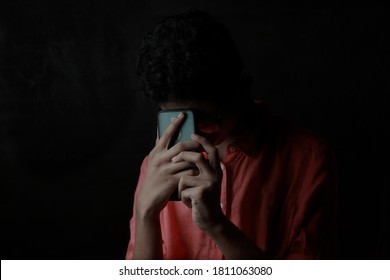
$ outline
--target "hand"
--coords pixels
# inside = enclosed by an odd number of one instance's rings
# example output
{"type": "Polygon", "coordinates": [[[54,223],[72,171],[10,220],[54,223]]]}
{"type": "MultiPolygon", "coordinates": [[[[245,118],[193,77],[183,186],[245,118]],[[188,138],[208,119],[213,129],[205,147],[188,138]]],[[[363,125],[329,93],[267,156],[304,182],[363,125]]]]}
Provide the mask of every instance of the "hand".
{"type": "Polygon", "coordinates": [[[222,222],[225,217],[220,208],[220,192],[222,176],[218,151],[206,138],[193,134],[192,139],[201,145],[208,154],[208,159],[202,156],[202,154],[197,152],[185,151],[181,152],[171,160],[175,163],[185,162],[196,165],[199,172],[198,174],[184,174],[180,177],[179,184],[179,192],[181,199],[188,207],[192,208],[192,218],[194,223],[201,229],[207,232],[211,230],[220,223],[222,222]]]}
{"type": "Polygon", "coordinates": [[[178,185],[181,177],[186,176],[194,175],[198,173],[193,163],[187,161],[173,162],[171,159],[180,153],[186,151],[192,151],[200,148],[200,144],[194,141],[183,142],[179,143],[168,149],[172,137],[180,126],[186,116],[182,112],[170,125],[160,139],[156,139],[156,145],[150,153],[148,159],[148,166],[146,172],[144,181],[137,199],[137,213],[141,213],[141,215],[151,215],[154,217],[160,213],[167,203],[170,196],[178,185]]]}

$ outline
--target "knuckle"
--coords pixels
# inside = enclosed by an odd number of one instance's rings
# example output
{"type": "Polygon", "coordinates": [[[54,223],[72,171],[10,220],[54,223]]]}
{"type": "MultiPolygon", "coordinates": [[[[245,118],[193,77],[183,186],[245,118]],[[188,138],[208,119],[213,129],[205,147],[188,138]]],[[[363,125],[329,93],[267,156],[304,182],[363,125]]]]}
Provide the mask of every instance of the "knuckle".
{"type": "Polygon", "coordinates": [[[204,159],[201,153],[196,153],[196,155],[194,157],[195,161],[199,161],[204,159]]]}
{"type": "Polygon", "coordinates": [[[156,155],[154,158],[154,163],[156,166],[160,166],[163,165],[164,161],[163,157],[160,155],[156,155]]]}
{"type": "Polygon", "coordinates": [[[197,149],[201,147],[201,144],[195,141],[191,141],[191,144],[194,149],[197,149]]]}
{"type": "Polygon", "coordinates": [[[180,152],[175,156],[176,160],[180,161],[182,159],[183,153],[184,152],[180,152]]]}
{"type": "Polygon", "coordinates": [[[161,163],[160,167],[161,173],[164,174],[169,174],[169,170],[170,171],[168,166],[166,165],[162,165],[161,163]]]}
{"type": "Polygon", "coordinates": [[[184,142],[180,142],[176,144],[176,149],[181,151],[185,149],[186,147],[184,142]]]}

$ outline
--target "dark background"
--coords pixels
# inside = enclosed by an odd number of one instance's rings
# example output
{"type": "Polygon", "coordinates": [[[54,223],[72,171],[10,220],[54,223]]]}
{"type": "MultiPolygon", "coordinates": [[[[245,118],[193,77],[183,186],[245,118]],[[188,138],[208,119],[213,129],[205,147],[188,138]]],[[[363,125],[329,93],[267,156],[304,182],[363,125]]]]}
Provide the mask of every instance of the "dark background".
{"type": "Polygon", "coordinates": [[[339,175],[339,259],[376,259],[389,258],[389,209],[389,152],[389,32],[388,11],[383,7],[361,7],[362,1],[339,2],[335,9],[325,0],[314,6],[310,0],[287,6],[278,1],[173,1],[80,1],[0,1],[0,175],[1,197],[1,259],[123,259],[129,237],[128,223],[132,212],[132,196],[137,180],[140,162],[153,145],[155,136],[154,117],[156,108],[143,98],[137,89],[134,65],[141,39],[163,17],[194,7],[207,10],[228,27],[242,55],[246,73],[254,77],[253,96],[268,101],[275,112],[317,133],[332,144],[338,161],[339,175]]]}

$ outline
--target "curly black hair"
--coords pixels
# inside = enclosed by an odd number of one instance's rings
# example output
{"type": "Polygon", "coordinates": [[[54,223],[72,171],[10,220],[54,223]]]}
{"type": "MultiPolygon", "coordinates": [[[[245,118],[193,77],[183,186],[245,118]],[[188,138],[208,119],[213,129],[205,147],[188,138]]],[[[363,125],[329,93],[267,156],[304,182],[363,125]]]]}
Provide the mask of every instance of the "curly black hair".
{"type": "Polygon", "coordinates": [[[158,23],[154,30],[144,37],[137,60],[136,71],[139,78],[140,86],[146,96],[159,103],[171,101],[205,101],[216,102],[233,98],[239,94],[238,86],[242,70],[242,62],[237,49],[226,27],[216,21],[206,12],[195,9],[190,9],[184,13],[168,17],[158,23]]]}

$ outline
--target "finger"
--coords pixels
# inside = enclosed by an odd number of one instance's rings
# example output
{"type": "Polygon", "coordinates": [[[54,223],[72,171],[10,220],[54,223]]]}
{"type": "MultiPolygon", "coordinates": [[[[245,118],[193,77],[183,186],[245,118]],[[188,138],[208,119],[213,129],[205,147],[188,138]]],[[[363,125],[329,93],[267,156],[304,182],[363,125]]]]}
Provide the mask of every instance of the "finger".
{"type": "Polygon", "coordinates": [[[158,143],[158,145],[160,145],[166,148],[168,148],[169,145],[173,136],[177,130],[183,122],[185,118],[185,115],[182,111],[170,124],[163,134],[162,134],[158,143]]]}
{"type": "Polygon", "coordinates": [[[167,156],[171,158],[179,154],[180,152],[185,151],[194,151],[198,150],[201,146],[198,142],[194,141],[187,141],[183,142],[180,142],[171,147],[168,151],[167,156]]]}
{"type": "Polygon", "coordinates": [[[192,168],[184,170],[178,173],[177,174],[177,175],[179,178],[180,181],[180,178],[184,176],[195,177],[199,175],[199,169],[195,167],[196,168],[192,168]]]}
{"type": "Polygon", "coordinates": [[[198,176],[194,176],[190,174],[185,174],[180,177],[180,178],[177,185],[178,185],[179,193],[184,190],[188,188],[197,188],[207,190],[207,191],[219,193],[218,190],[218,186],[215,181],[207,179],[202,179],[198,176]]]}
{"type": "Polygon", "coordinates": [[[172,162],[176,162],[185,161],[190,162],[196,165],[200,172],[201,173],[208,173],[206,172],[212,173],[213,169],[210,164],[209,161],[204,158],[201,153],[198,152],[184,151],[179,153],[179,154],[172,158],[172,162]]]}
{"type": "Polygon", "coordinates": [[[172,158],[176,156],[181,152],[186,151],[191,151],[198,150],[200,146],[200,144],[194,141],[184,141],[186,142],[182,142],[178,143],[166,151],[165,150],[163,154],[161,154],[161,160],[164,162],[171,162],[172,158]]]}
{"type": "Polygon", "coordinates": [[[217,148],[209,142],[206,138],[196,134],[192,134],[191,136],[193,140],[201,144],[205,151],[207,152],[209,161],[214,170],[218,170],[220,167],[220,160],[217,148]]]}
{"type": "Polygon", "coordinates": [[[193,176],[187,175],[182,175],[178,183],[178,185],[179,193],[184,190],[188,188],[191,188],[201,186],[201,180],[197,179],[193,176]]]}
{"type": "Polygon", "coordinates": [[[178,191],[179,197],[188,207],[192,207],[196,204],[202,203],[202,201],[212,193],[217,198],[219,198],[219,194],[214,192],[213,193],[213,189],[206,187],[207,183],[205,180],[197,180],[196,177],[190,176],[183,176],[179,182],[178,187],[178,191]]]}
{"type": "Polygon", "coordinates": [[[194,174],[199,173],[198,168],[192,163],[185,161],[180,161],[182,162],[173,163],[169,165],[168,172],[171,174],[175,174],[180,173],[181,176],[182,171],[184,171],[196,169],[197,173],[193,172],[187,173],[190,175],[194,174]]]}
{"type": "Polygon", "coordinates": [[[189,207],[193,206],[192,205],[192,199],[197,198],[198,198],[193,191],[189,191],[189,189],[204,189],[200,187],[201,185],[201,180],[197,179],[193,176],[185,175],[180,178],[178,185],[178,190],[179,198],[189,207]]]}

